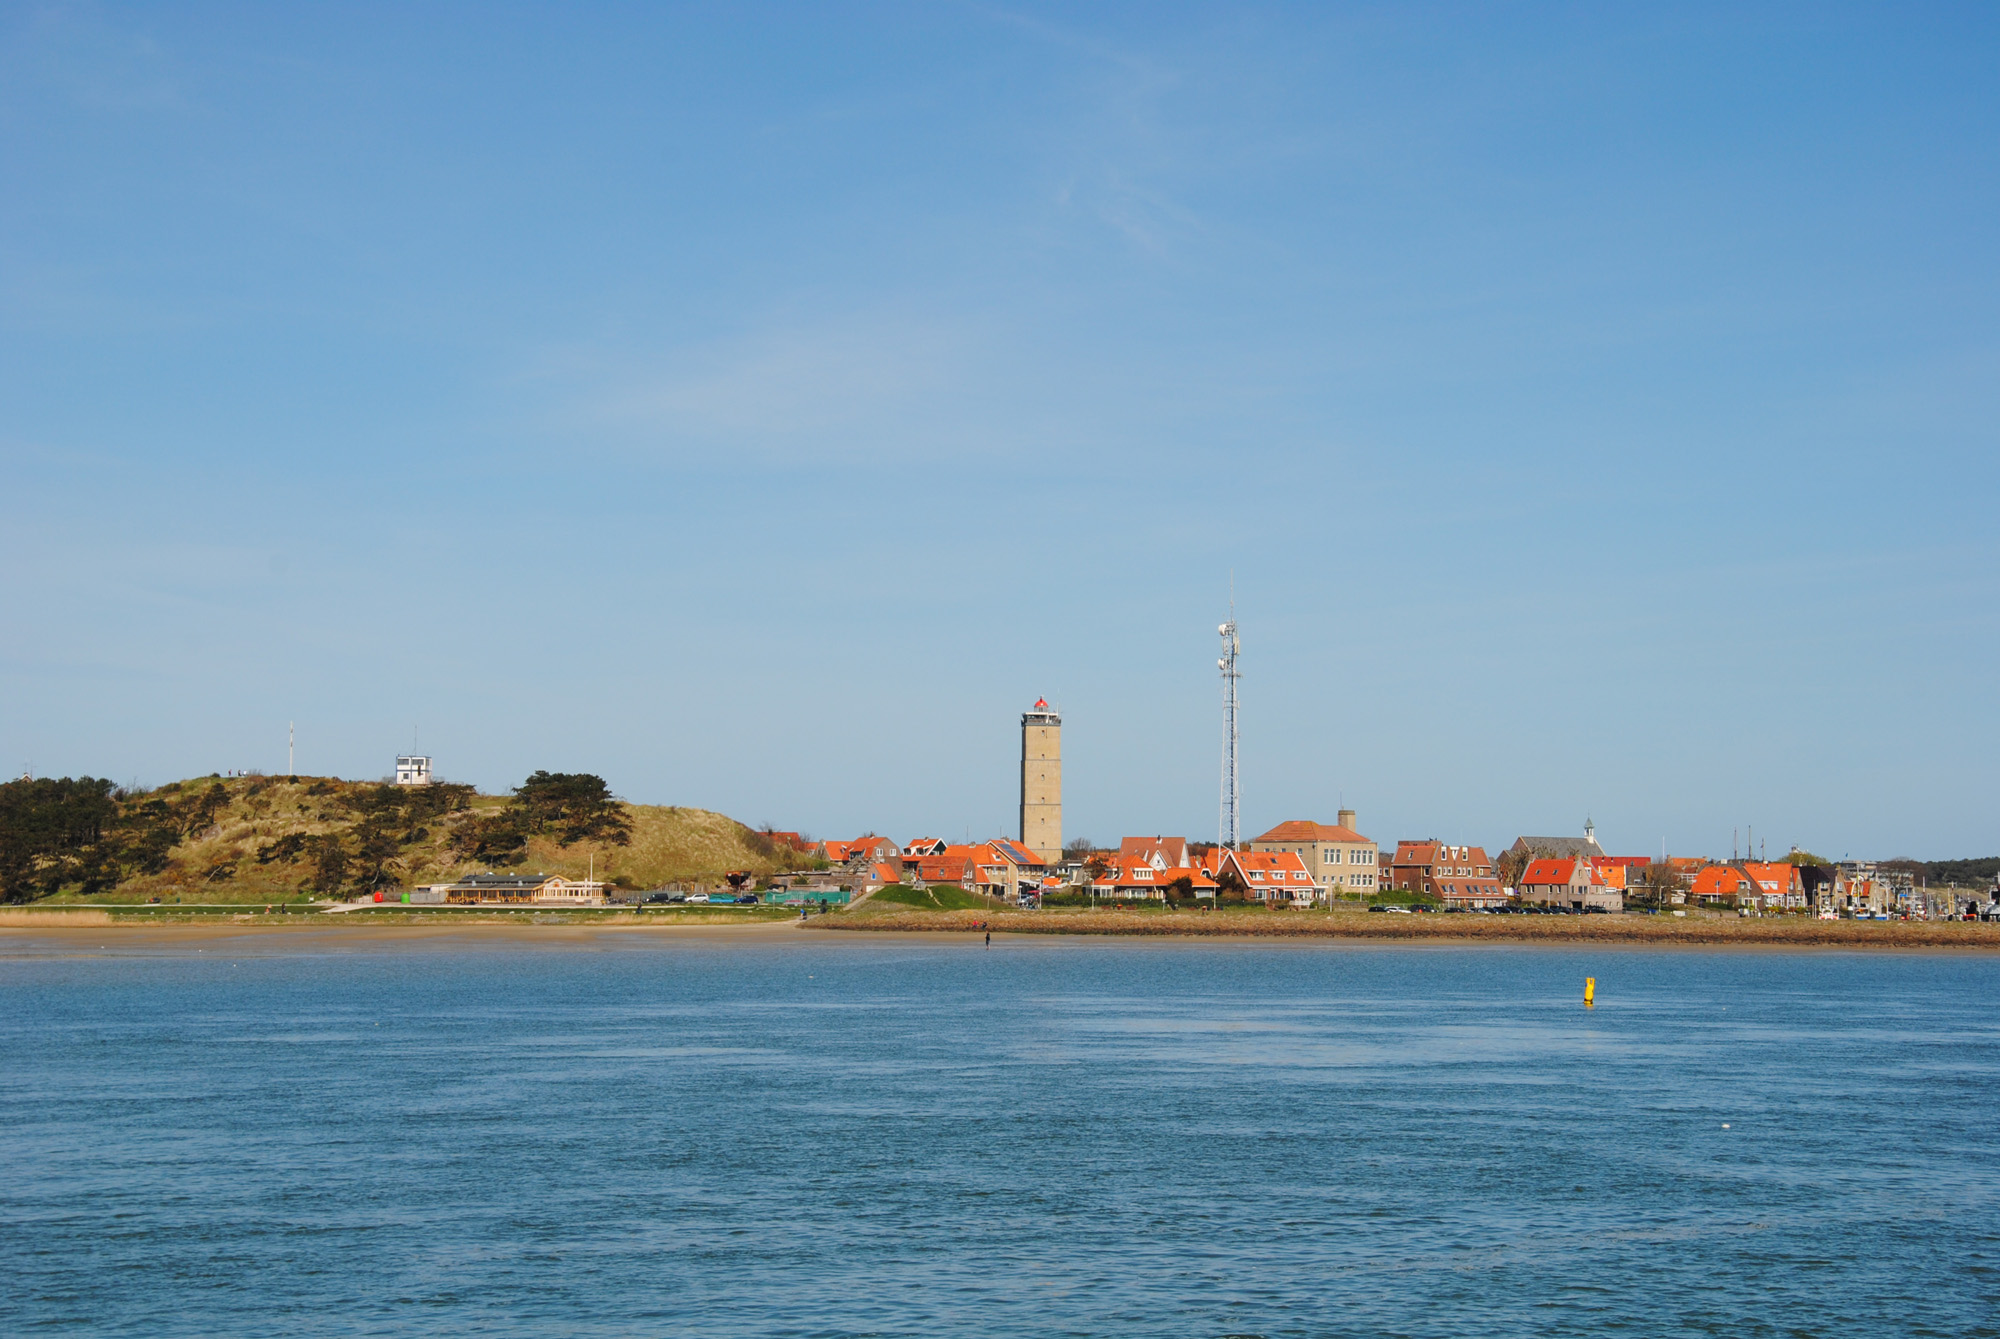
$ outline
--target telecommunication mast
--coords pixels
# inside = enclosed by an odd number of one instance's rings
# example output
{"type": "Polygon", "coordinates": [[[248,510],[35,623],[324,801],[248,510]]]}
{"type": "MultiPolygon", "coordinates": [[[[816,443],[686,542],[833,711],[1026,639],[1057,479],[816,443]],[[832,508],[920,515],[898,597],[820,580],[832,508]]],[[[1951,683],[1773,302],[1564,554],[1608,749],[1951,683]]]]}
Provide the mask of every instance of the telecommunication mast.
{"type": "Polygon", "coordinates": [[[1238,765],[1238,681],[1241,676],[1238,666],[1240,647],[1232,595],[1229,619],[1219,627],[1223,654],[1217,661],[1223,683],[1224,729],[1222,765],[1219,843],[1232,850],[1238,846],[1240,835],[1240,789],[1238,765]]]}

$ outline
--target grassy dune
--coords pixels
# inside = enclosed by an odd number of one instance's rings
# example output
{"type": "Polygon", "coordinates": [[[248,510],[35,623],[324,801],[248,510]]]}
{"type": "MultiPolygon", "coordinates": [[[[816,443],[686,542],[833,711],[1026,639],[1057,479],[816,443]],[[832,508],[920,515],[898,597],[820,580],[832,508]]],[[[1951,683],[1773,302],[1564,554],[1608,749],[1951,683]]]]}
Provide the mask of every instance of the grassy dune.
{"type": "MultiPolygon", "coordinates": [[[[224,798],[208,822],[173,843],[161,871],[127,876],[110,891],[86,898],[71,890],[37,903],[143,903],[156,896],[166,903],[255,903],[295,901],[314,896],[309,856],[258,860],[286,837],[353,836],[361,819],[350,802],[377,784],[303,777],[198,779],[153,791],[177,804],[221,786],[224,798]]],[[[597,877],[637,889],[675,881],[718,881],[726,871],[747,870],[763,876],[806,863],[792,852],[776,850],[755,832],[725,815],[690,807],[626,805],[632,833],[624,846],[593,842],[564,846],[543,837],[531,838],[521,860],[499,869],[583,877],[594,866],[597,877]]],[[[505,807],[506,797],[478,795],[465,810],[419,821],[397,835],[396,853],[386,864],[399,886],[441,881],[496,865],[457,857],[449,847],[455,828],[505,807]]]]}

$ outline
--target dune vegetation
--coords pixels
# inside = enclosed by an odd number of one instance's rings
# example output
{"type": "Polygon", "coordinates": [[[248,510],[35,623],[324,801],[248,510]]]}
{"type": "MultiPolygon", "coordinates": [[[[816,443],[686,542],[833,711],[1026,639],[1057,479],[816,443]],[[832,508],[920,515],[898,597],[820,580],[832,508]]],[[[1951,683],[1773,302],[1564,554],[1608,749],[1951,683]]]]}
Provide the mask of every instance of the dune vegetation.
{"type": "Polygon", "coordinates": [[[596,877],[623,888],[649,888],[672,882],[712,882],[735,870],[763,876],[820,864],[719,813],[691,807],[631,805],[611,797],[596,776],[536,773],[511,795],[483,795],[462,784],[413,787],[309,777],[208,777],[130,791],[90,778],[0,783],[0,900],[16,903],[258,903],[353,895],[450,879],[465,873],[491,869],[596,877]]]}

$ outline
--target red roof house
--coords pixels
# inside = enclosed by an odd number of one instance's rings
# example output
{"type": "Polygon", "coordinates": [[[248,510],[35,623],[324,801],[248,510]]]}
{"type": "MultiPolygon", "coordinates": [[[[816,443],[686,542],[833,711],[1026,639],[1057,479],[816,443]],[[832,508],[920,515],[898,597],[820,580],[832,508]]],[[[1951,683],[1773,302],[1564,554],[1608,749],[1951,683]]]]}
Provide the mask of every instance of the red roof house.
{"type": "Polygon", "coordinates": [[[1518,888],[1521,901],[1578,910],[1623,911],[1623,888],[1611,886],[1605,874],[1587,857],[1566,858],[1541,858],[1530,861],[1520,877],[1518,888]]]}
{"type": "Polygon", "coordinates": [[[1220,854],[1217,877],[1229,872],[1242,881],[1253,900],[1275,903],[1311,902],[1318,891],[1302,856],[1294,851],[1242,851],[1225,849],[1220,854]]]}
{"type": "Polygon", "coordinates": [[[1094,897],[1163,900],[1171,887],[1185,878],[1190,894],[1197,897],[1213,897],[1218,889],[1215,879],[1201,869],[1185,866],[1160,867],[1148,860],[1120,856],[1108,861],[1103,872],[1092,879],[1091,890],[1094,897]]]}

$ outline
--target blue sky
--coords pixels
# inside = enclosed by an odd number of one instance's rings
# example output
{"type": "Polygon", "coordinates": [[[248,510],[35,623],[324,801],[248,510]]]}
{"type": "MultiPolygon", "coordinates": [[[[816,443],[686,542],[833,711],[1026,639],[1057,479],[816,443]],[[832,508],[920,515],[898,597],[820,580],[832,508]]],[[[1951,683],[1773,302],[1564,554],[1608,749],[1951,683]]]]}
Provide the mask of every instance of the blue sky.
{"type": "Polygon", "coordinates": [[[1595,823],[1614,850],[1723,854],[1736,827],[1833,855],[1952,857],[1996,851],[2000,258],[2000,18],[1987,6],[819,6],[208,6],[0,6],[0,765],[149,782],[234,767],[278,770],[295,719],[301,771],[375,777],[417,736],[445,775],[502,789],[539,767],[601,772],[622,795],[828,835],[1000,835],[1014,824],[1018,712],[1044,693],[1064,711],[1068,834],[1215,833],[1220,719],[1214,638],[1234,580],[1244,639],[1244,795],[1250,827],[1356,807],[1369,835],[1496,842],[1595,823]]]}

